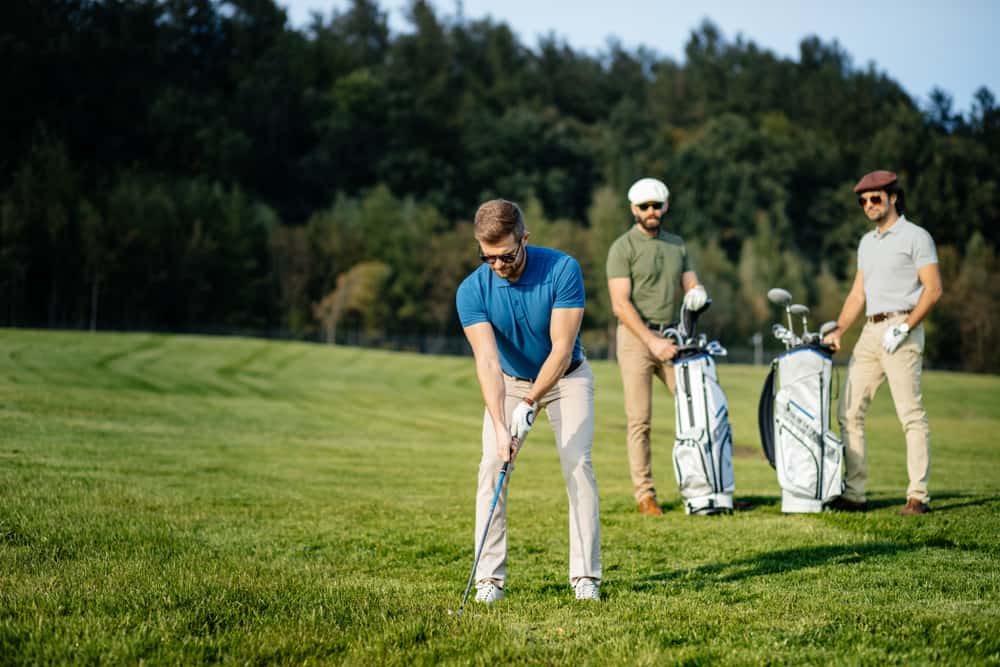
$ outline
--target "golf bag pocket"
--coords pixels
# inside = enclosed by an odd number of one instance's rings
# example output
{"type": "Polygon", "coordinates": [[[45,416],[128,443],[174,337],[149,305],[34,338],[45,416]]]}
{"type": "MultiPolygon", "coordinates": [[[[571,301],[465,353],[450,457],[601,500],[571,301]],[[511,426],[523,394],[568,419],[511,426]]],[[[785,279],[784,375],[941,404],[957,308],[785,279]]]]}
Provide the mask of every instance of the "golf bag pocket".
{"type": "Polygon", "coordinates": [[[677,389],[675,395],[675,431],[677,435],[674,446],[673,457],[675,475],[687,514],[708,514],[732,510],[732,496],[735,486],[732,459],[732,440],[726,398],[718,383],[714,362],[710,356],[704,354],[675,362],[674,369],[677,389]]]}
{"type": "Polygon", "coordinates": [[[780,422],[777,430],[778,450],[776,465],[779,484],[783,490],[797,496],[815,500],[820,493],[820,471],[822,454],[816,438],[785,422],[780,422]]]}
{"type": "Polygon", "coordinates": [[[843,466],[844,447],[840,438],[830,431],[825,431],[824,436],[824,463],[823,468],[824,476],[822,482],[822,502],[828,502],[841,495],[844,489],[843,466]]]}
{"type": "Polygon", "coordinates": [[[673,457],[675,476],[681,494],[683,498],[708,496],[714,492],[714,488],[709,479],[708,468],[705,454],[700,444],[704,439],[700,434],[694,438],[679,438],[674,442],[673,457]]]}

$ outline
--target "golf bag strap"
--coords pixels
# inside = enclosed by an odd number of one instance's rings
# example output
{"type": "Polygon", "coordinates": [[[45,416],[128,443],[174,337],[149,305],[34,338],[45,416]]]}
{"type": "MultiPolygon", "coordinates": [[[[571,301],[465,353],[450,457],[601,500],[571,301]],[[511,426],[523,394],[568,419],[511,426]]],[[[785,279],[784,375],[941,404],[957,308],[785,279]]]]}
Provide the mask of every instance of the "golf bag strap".
{"type": "Polygon", "coordinates": [[[758,408],[758,423],[763,451],[772,468],[776,468],[775,459],[774,425],[773,421],[774,403],[774,388],[777,365],[772,363],[761,392],[758,408]]]}

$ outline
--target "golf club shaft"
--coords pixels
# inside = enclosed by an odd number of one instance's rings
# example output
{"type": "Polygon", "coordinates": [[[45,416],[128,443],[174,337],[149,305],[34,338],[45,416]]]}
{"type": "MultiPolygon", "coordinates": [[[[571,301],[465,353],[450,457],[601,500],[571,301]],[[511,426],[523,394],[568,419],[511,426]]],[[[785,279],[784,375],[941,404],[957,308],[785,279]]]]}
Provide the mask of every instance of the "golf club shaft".
{"type": "Polygon", "coordinates": [[[507,473],[509,462],[505,462],[501,468],[499,477],[484,530],[477,548],[475,557],[467,584],[457,613],[460,615],[463,609],[472,585],[485,541],[487,536],[503,485],[505,477],[507,473]]]}

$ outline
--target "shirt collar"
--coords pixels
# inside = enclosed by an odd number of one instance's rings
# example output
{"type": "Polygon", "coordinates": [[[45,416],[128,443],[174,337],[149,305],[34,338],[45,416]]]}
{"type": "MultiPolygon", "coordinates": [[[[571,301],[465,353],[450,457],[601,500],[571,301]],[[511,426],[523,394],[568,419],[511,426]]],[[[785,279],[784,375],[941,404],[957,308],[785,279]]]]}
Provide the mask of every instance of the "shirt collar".
{"type": "Polygon", "coordinates": [[[533,285],[539,283],[539,262],[537,256],[533,257],[535,253],[532,246],[525,244],[524,249],[527,263],[520,277],[517,281],[513,282],[498,276],[488,267],[489,274],[499,288],[505,288],[517,286],[533,285]]]}
{"type": "Polygon", "coordinates": [[[900,215],[890,228],[883,232],[879,232],[878,229],[873,230],[877,237],[882,238],[897,231],[901,229],[901,223],[907,222],[904,215],[900,215]]]}

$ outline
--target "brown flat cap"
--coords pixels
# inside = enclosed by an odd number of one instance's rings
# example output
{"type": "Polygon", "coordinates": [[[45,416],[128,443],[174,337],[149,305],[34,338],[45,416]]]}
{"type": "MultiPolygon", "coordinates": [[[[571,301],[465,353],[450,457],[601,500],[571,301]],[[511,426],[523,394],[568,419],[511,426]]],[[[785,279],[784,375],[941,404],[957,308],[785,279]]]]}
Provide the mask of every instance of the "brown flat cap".
{"type": "Polygon", "coordinates": [[[893,172],[884,170],[878,170],[866,174],[857,184],[854,188],[854,193],[859,193],[872,190],[882,190],[897,181],[897,174],[893,172]]]}

